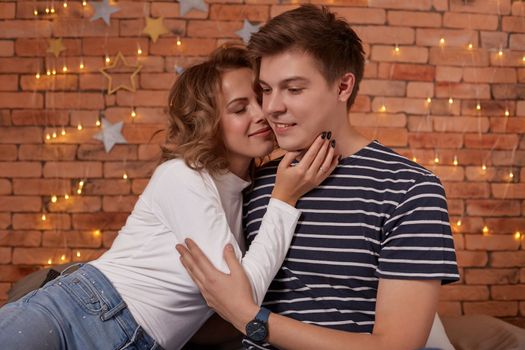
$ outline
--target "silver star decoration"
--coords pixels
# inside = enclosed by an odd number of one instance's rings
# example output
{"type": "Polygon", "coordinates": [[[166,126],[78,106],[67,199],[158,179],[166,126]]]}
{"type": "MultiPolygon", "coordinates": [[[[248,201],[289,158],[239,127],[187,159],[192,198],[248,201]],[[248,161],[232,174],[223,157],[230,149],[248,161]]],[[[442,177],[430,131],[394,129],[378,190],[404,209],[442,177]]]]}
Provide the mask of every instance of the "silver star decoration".
{"type": "Polygon", "coordinates": [[[123,126],[123,122],[121,121],[112,125],[106,118],[101,118],[102,127],[102,131],[92,137],[103,142],[106,153],[109,153],[115,144],[126,144],[127,140],[122,136],[121,131],[123,126]]]}
{"type": "Polygon", "coordinates": [[[183,16],[192,9],[196,9],[205,12],[209,11],[208,10],[208,4],[205,3],[204,0],[179,0],[180,8],[180,16],[183,16]]]}
{"type": "Polygon", "coordinates": [[[92,22],[98,19],[103,19],[105,23],[109,26],[110,24],[110,15],[120,10],[118,7],[110,5],[109,0],[102,0],[100,3],[90,2],[90,4],[94,9],[94,13],[90,20],[92,22]]]}
{"type": "Polygon", "coordinates": [[[260,26],[259,24],[252,24],[247,20],[245,19],[243,24],[243,28],[235,33],[237,35],[242,38],[244,43],[248,45],[251,35],[259,30],[260,26]]]}

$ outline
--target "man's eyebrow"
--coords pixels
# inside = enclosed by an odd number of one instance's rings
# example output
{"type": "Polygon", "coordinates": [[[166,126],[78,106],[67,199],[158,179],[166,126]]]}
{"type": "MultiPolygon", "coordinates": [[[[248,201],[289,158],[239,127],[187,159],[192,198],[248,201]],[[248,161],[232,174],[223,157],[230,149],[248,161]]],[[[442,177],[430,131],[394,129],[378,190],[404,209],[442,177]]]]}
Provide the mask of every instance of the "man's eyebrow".
{"type": "MultiPolygon", "coordinates": [[[[303,77],[298,76],[294,76],[289,78],[288,78],[279,82],[279,85],[283,86],[284,85],[294,82],[301,82],[308,83],[309,81],[308,79],[303,77]]],[[[269,84],[264,81],[260,79],[258,80],[259,84],[268,85],[268,86],[271,84],[269,84]]]]}

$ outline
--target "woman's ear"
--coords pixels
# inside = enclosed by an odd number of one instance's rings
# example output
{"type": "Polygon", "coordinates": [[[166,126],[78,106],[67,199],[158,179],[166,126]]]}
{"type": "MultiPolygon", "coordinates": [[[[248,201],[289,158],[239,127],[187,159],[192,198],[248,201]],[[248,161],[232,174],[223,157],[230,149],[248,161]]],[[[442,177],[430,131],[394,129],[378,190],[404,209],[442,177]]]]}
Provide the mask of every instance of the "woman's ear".
{"type": "Polygon", "coordinates": [[[339,81],[338,86],[338,99],[343,102],[346,102],[350,97],[353,91],[354,86],[355,82],[355,77],[353,73],[345,73],[341,78],[339,81]]]}

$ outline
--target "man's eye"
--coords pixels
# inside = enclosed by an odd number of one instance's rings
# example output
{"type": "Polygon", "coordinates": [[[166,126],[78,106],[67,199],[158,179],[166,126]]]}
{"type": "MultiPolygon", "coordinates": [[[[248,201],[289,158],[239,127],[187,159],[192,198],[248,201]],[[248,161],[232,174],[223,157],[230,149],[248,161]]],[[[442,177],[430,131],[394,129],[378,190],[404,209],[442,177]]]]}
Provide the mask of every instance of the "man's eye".
{"type": "Polygon", "coordinates": [[[304,90],[301,88],[288,88],[288,91],[292,94],[299,94],[304,90]]]}
{"type": "Polygon", "coordinates": [[[272,91],[271,90],[270,88],[265,88],[261,87],[260,90],[263,94],[268,94],[272,91]]]}

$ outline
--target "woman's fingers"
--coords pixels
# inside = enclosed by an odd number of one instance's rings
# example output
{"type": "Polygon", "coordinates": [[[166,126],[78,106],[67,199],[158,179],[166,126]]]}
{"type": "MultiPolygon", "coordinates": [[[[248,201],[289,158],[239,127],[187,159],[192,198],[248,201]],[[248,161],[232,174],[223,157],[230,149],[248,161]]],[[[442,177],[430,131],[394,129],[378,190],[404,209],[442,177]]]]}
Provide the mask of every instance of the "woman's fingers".
{"type": "Polygon", "coordinates": [[[194,282],[198,284],[205,280],[205,276],[198,263],[194,259],[191,252],[187,248],[180,244],[177,244],[176,249],[180,255],[180,260],[183,265],[194,282]]]}
{"type": "Polygon", "coordinates": [[[187,246],[190,253],[192,261],[201,272],[206,276],[210,276],[214,272],[218,271],[213,265],[208,258],[196,243],[191,239],[188,238],[184,240],[187,246]]]}
{"type": "Polygon", "coordinates": [[[330,147],[330,141],[326,140],[325,141],[317,153],[315,158],[311,164],[308,170],[315,176],[313,177],[317,177],[318,173],[322,173],[327,170],[327,167],[323,168],[323,162],[324,162],[330,147]]]}
{"type": "Polygon", "coordinates": [[[241,268],[242,270],[242,266],[237,258],[237,257],[233,248],[230,243],[225,247],[224,251],[224,255],[225,261],[229,269],[231,274],[237,273],[241,268]]]}
{"type": "Polygon", "coordinates": [[[326,175],[328,175],[334,170],[338,163],[338,159],[335,155],[335,148],[330,145],[328,147],[321,164],[319,167],[319,172],[321,176],[326,175]]]}
{"type": "Polygon", "coordinates": [[[309,168],[311,164],[314,160],[319,150],[324,144],[326,136],[326,132],[323,132],[323,134],[319,135],[312,144],[306,152],[299,163],[298,162],[298,166],[303,167],[305,170],[309,168]]]}
{"type": "Polygon", "coordinates": [[[292,163],[302,152],[300,151],[289,151],[291,152],[286,152],[279,164],[278,168],[289,168],[292,163]]]}

